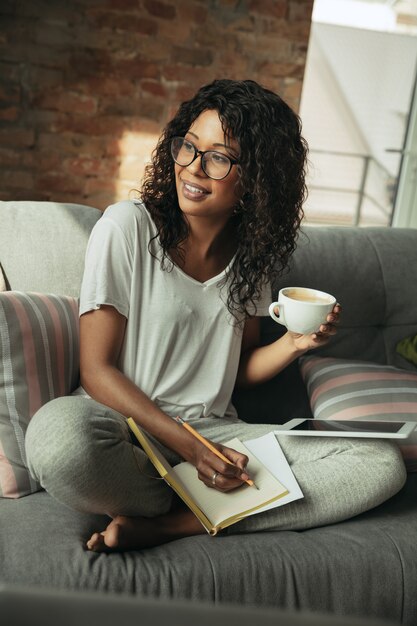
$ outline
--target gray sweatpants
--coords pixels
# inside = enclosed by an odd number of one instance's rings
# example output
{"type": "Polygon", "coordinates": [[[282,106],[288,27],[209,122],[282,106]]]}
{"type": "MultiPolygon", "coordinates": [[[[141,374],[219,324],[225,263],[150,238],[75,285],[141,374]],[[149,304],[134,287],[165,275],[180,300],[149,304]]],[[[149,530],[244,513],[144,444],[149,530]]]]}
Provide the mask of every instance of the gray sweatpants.
{"type": "MultiPolygon", "coordinates": [[[[154,516],[167,512],[171,507],[173,492],[157,474],[144,452],[138,446],[133,444],[125,418],[113,410],[93,400],[78,396],[58,398],[44,405],[31,420],[26,435],[26,449],[30,471],[45,489],[59,501],[76,510],[109,515],[154,516]]],[[[403,486],[406,476],[404,464],[396,444],[383,440],[279,436],[278,440],[304,494],[303,499],[275,509],[249,517],[228,529],[233,533],[251,531],[289,529],[298,530],[341,521],[378,505],[396,493],[403,486]]],[[[248,424],[239,420],[203,418],[191,422],[195,429],[211,440],[221,442],[237,437],[243,440],[254,438],[276,429],[272,424],[248,424]]],[[[175,453],[158,444],[173,466],[181,460],[175,453]]]]}

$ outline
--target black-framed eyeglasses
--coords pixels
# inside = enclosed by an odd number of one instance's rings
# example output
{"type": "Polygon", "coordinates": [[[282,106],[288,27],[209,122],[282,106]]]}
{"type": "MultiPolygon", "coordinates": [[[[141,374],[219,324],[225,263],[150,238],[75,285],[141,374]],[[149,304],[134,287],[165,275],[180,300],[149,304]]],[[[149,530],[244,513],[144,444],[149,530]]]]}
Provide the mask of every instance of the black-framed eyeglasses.
{"type": "Polygon", "coordinates": [[[171,154],[175,162],[182,167],[187,167],[197,159],[200,154],[201,158],[201,167],[205,174],[210,178],[216,180],[222,180],[230,173],[232,166],[238,163],[238,161],[220,152],[211,150],[205,151],[198,150],[192,142],[182,137],[174,137],[171,141],[171,154]]]}

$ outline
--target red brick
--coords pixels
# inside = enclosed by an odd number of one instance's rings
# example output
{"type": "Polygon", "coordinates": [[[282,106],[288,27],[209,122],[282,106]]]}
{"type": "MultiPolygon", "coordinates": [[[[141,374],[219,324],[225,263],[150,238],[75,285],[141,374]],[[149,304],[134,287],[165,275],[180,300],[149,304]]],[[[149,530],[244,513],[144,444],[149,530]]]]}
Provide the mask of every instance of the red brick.
{"type": "Polygon", "coordinates": [[[0,83],[0,101],[6,103],[19,103],[21,95],[21,87],[12,83],[0,83]]]}
{"type": "Polygon", "coordinates": [[[306,58],[307,54],[308,44],[307,42],[300,42],[296,41],[291,43],[291,51],[289,54],[291,57],[292,61],[296,63],[305,65],[306,58]]]}
{"type": "Polygon", "coordinates": [[[18,120],[20,112],[19,108],[15,106],[11,106],[7,107],[0,108],[0,121],[12,122],[18,120]]]}
{"type": "Polygon", "coordinates": [[[17,168],[21,167],[28,168],[32,167],[34,163],[34,155],[32,150],[24,150],[9,148],[4,148],[0,147],[0,168],[17,168]]]}
{"type": "Polygon", "coordinates": [[[101,192],[92,194],[88,194],[83,195],[82,203],[99,209],[103,211],[110,205],[119,199],[114,192],[105,192],[101,192]]]}
{"type": "Polygon", "coordinates": [[[8,62],[23,62],[55,68],[61,68],[67,66],[70,60],[70,50],[57,47],[53,48],[39,44],[34,44],[29,41],[24,43],[16,42],[3,49],[2,54],[2,60],[8,62]]]}
{"type": "Polygon", "coordinates": [[[25,170],[14,170],[0,169],[0,187],[10,189],[32,189],[34,180],[32,173],[25,170]]]}
{"type": "Polygon", "coordinates": [[[285,39],[292,41],[299,41],[304,42],[308,41],[311,27],[311,21],[299,21],[275,20],[270,20],[264,19],[261,23],[262,32],[268,34],[274,33],[285,39]]]}
{"type": "Polygon", "coordinates": [[[288,7],[294,0],[251,0],[249,4],[249,11],[255,13],[262,14],[268,16],[269,18],[273,17],[278,18],[283,18],[287,17],[288,7]]]}
{"type": "Polygon", "coordinates": [[[220,57],[224,50],[234,50],[236,46],[237,37],[236,33],[227,31],[227,33],[222,37],[221,46],[219,48],[219,24],[212,20],[208,20],[207,22],[196,28],[193,39],[193,43],[197,44],[198,46],[220,52],[220,57]]]}
{"type": "Polygon", "coordinates": [[[201,85],[209,82],[215,78],[217,73],[217,70],[215,66],[209,67],[204,69],[204,74],[202,74],[201,68],[176,64],[168,64],[162,67],[162,75],[167,81],[188,83],[191,84],[197,84],[201,85]]]}
{"type": "Polygon", "coordinates": [[[175,91],[175,99],[180,102],[182,102],[186,101],[190,99],[195,95],[196,91],[192,86],[185,84],[181,84],[183,85],[179,85],[175,91]]]}
{"type": "Polygon", "coordinates": [[[160,134],[162,129],[161,124],[156,121],[144,118],[138,116],[130,121],[129,128],[125,129],[125,133],[138,133],[151,135],[160,134]]]}
{"type": "Polygon", "coordinates": [[[302,21],[311,22],[311,18],[313,7],[313,0],[309,0],[295,1],[293,0],[289,2],[289,10],[288,17],[289,21],[302,21]]]}
{"type": "Polygon", "coordinates": [[[171,20],[175,19],[176,15],[176,11],[175,6],[156,0],[144,0],[144,7],[150,14],[163,19],[167,19],[171,20]]]}
{"type": "Polygon", "coordinates": [[[94,114],[97,110],[97,98],[74,92],[58,90],[60,91],[50,91],[42,95],[39,95],[35,100],[35,106],[40,108],[60,111],[65,113],[78,114],[94,114]]]}
{"type": "Polygon", "coordinates": [[[80,116],[71,116],[61,122],[60,129],[61,132],[68,132],[91,136],[103,136],[107,135],[112,136],[121,134],[126,129],[127,121],[123,116],[106,116],[101,116],[86,117],[80,116]]]}
{"type": "Polygon", "coordinates": [[[211,50],[207,48],[188,48],[180,46],[174,46],[172,56],[172,61],[193,66],[210,66],[213,62],[213,54],[211,50]]]}
{"type": "Polygon", "coordinates": [[[48,68],[37,66],[31,64],[25,71],[27,71],[27,77],[26,81],[28,85],[35,92],[44,90],[46,88],[57,87],[63,84],[65,68],[58,69],[48,68]]]}
{"type": "Polygon", "coordinates": [[[163,84],[159,81],[143,80],[140,83],[140,89],[152,95],[159,97],[166,98],[167,96],[167,91],[163,84]]]}
{"type": "Polygon", "coordinates": [[[97,208],[94,204],[88,203],[86,195],[80,188],[76,192],[63,192],[59,190],[56,190],[48,194],[48,199],[54,201],[68,203],[72,203],[90,206],[97,208]]]}
{"type": "Polygon", "coordinates": [[[263,74],[270,75],[276,77],[283,77],[302,78],[304,73],[304,65],[292,63],[282,63],[264,62],[259,67],[259,71],[263,74]]]}
{"type": "Polygon", "coordinates": [[[177,19],[174,29],[171,21],[161,21],[158,25],[158,31],[159,35],[158,39],[159,43],[162,40],[174,42],[177,44],[183,44],[192,34],[192,25],[190,21],[183,19],[177,19]]]}
{"type": "Polygon", "coordinates": [[[21,68],[19,63],[13,62],[4,62],[1,59],[0,64],[0,75],[3,81],[10,81],[16,83],[20,80],[21,74],[21,68]]]}
{"type": "Polygon", "coordinates": [[[92,195],[102,191],[107,192],[114,192],[115,188],[115,184],[116,178],[90,177],[85,180],[83,190],[86,195],[92,195]]]}
{"type": "Polygon", "coordinates": [[[74,157],[76,158],[65,159],[62,163],[62,171],[68,172],[70,175],[82,177],[94,175],[100,175],[104,177],[113,176],[117,173],[118,165],[115,161],[108,158],[105,159],[96,157],[74,157]]]}
{"type": "Polygon", "coordinates": [[[156,101],[155,98],[147,99],[143,98],[139,103],[138,112],[142,117],[149,118],[156,121],[161,119],[165,107],[165,103],[160,101],[161,100],[156,101]]]}
{"type": "Polygon", "coordinates": [[[295,100],[301,98],[302,85],[302,81],[294,81],[290,79],[284,80],[284,99],[289,98],[295,100]]]}
{"type": "Polygon", "coordinates": [[[15,127],[14,128],[6,129],[4,128],[0,129],[0,145],[6,146],[25,147],[30,147],[34,145],[35,137],[33,130],[15,127]]]}
{"type": "Polygon", "coordinates": [[[65,151],[51,151],[45,152],[42,150],[37,150],[36,155],[35,169],[40,172],[47,171],[59,171],[62,166],[63,157],[65,156],[65,151]]]}
{"type": "Polygon", "coordinates": [[[44,151],[48,153],[65,154],[87,155],[92,154],[103,153],[108,143],[105,138],[97,137],[91,137],[88,135],[69,133],[52,133],[42,132],[38,134],[37,147],[40,151],[44,151]]]}
{"type": "MultiPolygon", "coordinates": [[[[136,47],[141,57],[145,59],[150,59],[159,66],[166,61],[166,59],[170,58],[172,50],[172,43],[168,41],[164,41],[162,37],[158,36],[157,38],[153,37],[141,37],[138,41],[136,47]]],[[[179,43],[176,40],[175,43],[179,43]]],[[[172,24],[171,29],[172,31],[172,24]]]]}
{"type": "Polygon", "coordinates": [[[136,57],[128,60],[121,60],[114,63],[112,67],[113,71],[118,75],[132,79],[149,78],[158,78],[159,76],[160,69],[157,63],[145,59],[140,57],[136,57]]]}
{"type": "Polygon", "coordinates": [[[87,94],[94,94],[99,100],[102,95],[110,96],[123,95],[133,95],[136,90],[135,82],[129,79],[118,78],[115,76],[92,76],[77,83],[77,89],[81,92],[87,94]]]}
{"type": "Polygon", "coordinates": [[[24,1],[18,2],[14,0],[16,4],[16,13],[20,16],[29,18],[33,18],[53,21],[58,22],[63,22],[78,21],[80,17],[71,5],[70,2],[61,2],[46,0],[36,0],[36,2],[28,2],[24,1]]]}
{"type": "Polygon", "coordinates": [[[51,173],[42,173],[37,176],[35,180],[35,189],[42,191],[47,191],[51,193],[62,192],[79,193],[81,186],[80,180],[73,177],[69,177],[61,173],[53,172],[51,173]]]}
{"type": "Polygon", "coordinates": [[[0,200],[8,201],[10,200],[17,201],[21,200],[40,201],[45,201],[51,199],[48,193],[36,191],[33,189],[26,190],[16,189],[10,189],[8,190],[2,190],[0,193],[0,200]]]}
{"type": "MultiPolygon", "coordinates": [[[[101,44],[104,48],[86,48],[81,45],[75,50],[71,50],[69,62],[65,65],[66,69],[65,80],[66,84],[75,84],[86,77],[95,77],[99,75],[107,75],[112,72],[111,69],[114,64],[114,58],[106,48],[108,45],[108,41],[101,44]]],[[[86,33],[87,40],[97,38],[95,33],[90,36],[86,33]]],[[[90,45],[93,46],[95,42],[91,42],[90,45]]]]}
{"type": "Polygon", "coordinates": [[[256,37],[251,34],[243,32],[239,34],[239,52],[243,52],[248,55],[252,55],[254,67],[257,67],[267,60],[275,62],[286,62],[290,57],[293,62],[291,55],[292,49],[292,42],[275,36],[268,36],[256,37]]]}
{"type": "Polygon", "coordinates": [[[231,69],[232,73],[248,74],[252,65],[252,60],[248,56],[240,54],[236,54],[236,52],[228,51],[222,53],[220,58],[217,64],[218,69],[220,70],[219,75],[226,69],[231,69]]]}
{"type": "Polygon", "coordinates": [[[138,110],[138,105],[137,98],[125,96],[116,96],[110,97],[104,96],[100,101],[99,112],[98,110],[99,115],[112,116],[134,116],[138,110]]]}
{"type": "Polygon", "coordinates": [[[65,121],[70,117],[72,117],[72,114],[49,110],[42,110],[32,106],[25,114],[25,122],[31,127],[36,128],[37,133],[44,132],[56,133],[56,137],[65,125],[65,121]]]}
{"type": "MultiPolygon", "coordinates": [[[[243,15],[238,17],[228,24],[228,32],[240,32],[238,31],[253,32],[258,28],[257,24],[258,20],[257,21],[254,15],[243,15]]],[[[272,21],[271,19],[267,21],[272,21]]]]}
{"type": "Polygon", "coordinates": [[[93,10],[88,12],[91,19],[98,28],[125,31],[132,31],[137,34],[156,35],[158,28],[156,21],[133,13],[120,12],[98,9],[100,10],[93,10]]]}
{"type": "MultiPolygon", "coordinates": [[[[201,3],[196,3],[195,0],[183,0],[177,4],[178,21],[184,21],[191,22],[197,24],[204,24],[208,18],[208,8],[201,3]]],[[[216,14],[220,11],[217,9],[213,12],[216,14]]]]}
{"type": "Polygon", "coordinates": [[[34,27],[32,26],[35,43],[45,46],[54,46],[54,49],[66,48],[71,45],[73,37],[73,31],[66,25],[57,24],[56,22],[50,22],[50,23],[43,21],[34,27]]]}
{"type": "Polygon", "coordinates": [[[119,11],[126,10],[130,10],[134,11],[138,9],[141,3],[140,0],[108,0],[106,3],[109,9],[115,9],[119,11]]]}

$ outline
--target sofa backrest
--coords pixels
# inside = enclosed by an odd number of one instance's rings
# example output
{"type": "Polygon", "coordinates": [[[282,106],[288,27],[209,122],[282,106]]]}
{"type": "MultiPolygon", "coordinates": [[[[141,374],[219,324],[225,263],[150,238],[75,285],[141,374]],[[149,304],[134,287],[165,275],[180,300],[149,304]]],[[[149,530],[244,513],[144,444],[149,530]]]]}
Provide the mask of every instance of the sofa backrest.
{"type": "Polygon", "coordinates": [[[9,288],[20,291],[32,291],[65,295],[78,296],[84,263],[85,249],[91,229],[102,213],[98,209],[82,205],[65,203],[20,201],[0,202],[0,261],[9,288]]]}
{"type": "MultiPolygon", "coordinates": [[[[334,294],[343,309],[338,331],[325,348],[313,351],[317,355],[362,360],[391,365],[416,371],[412,364],[396,353],[396,346],[399,340],[417,334],[417,229],[318,227],[304,227],[288,271],[272,287],[272,296],[275,301],[279,289],[288,286],[302,286],[315,288],[334,294]]],[[[273,379],[257,387],[237,390],[234,395],[234,403],[241,418],[251,422],[284,423],[290,419],[311,416],[311,406],[296,360],[273,379]]],[[[270,343],[285,332],[281,326],[268,317],[261,320],[263,343],[270,343]]]]}
{"type": "MultiPolygon", "coordinates": [[[[303,286],[316,288],[334,294],[344,308],[338,332],[325,349],[317,350],[316,354],[373,361],[413,369],[412,365],[395,352],[397,341],[417,333],[417,229],[374,228],[303,227],[289,269],[272,288],[272,296],[275,300],[278,290],[285,286],[303,286]]],[[[83,270],[85,250],[91,229],[102,214],[98,209],[81,205],[61,203],[20,201],[16,202],[0,202],[0,258],[9,288],[16,290],[78,296],[83,270]]],[[[242,418],[252,421],[282,422],[293,417],[308,416],[311,411],[296,361],[273,380],[253,390],[241,390],[235,398],[235,403],[242,418]]],[[[265,343],[271,342],[283,333],[283,328],[268,317],[262,319],[262,338],[265,343]]]]}
{"type": "MultiPolygon", "coordinates": [[[[396,346],[399,340],[417,333],[417,229],[381,228],[305,227],[302,232],[289,271],[273,286],[272,291],[275,300],[279,289],[286,286],[305,286],[319,289],[333,294],[343,307],[339,330],[328,346],[316,354],[345,358],[356,358],[409,369],[413,369],[413,365],[396,353],[396,346]]],[[[279,331],[275,322],[267,320],[264,329],[267,339],[271,340],[279,331]]]]}
{"type": "MultiPolygon", "coordinates": [[[[334,294],[344,308],[338,334],[321,353],[325,355],[376,361],[411,369],[411,365],[396,353],[395,346],[400,339],[417,333],[417,229],[371,228],[303,227],[289,269],[271,289],[274,300],[280,287],[295,285],[313,287],[334,294]]],[[[0,261],[10,288],[15,290],[44,292],[78,296],[81,281],[86,246],[91,229],[102,214],[98,209],[82,205],[64,203],[18,201],[14,202],[0,202],[0,261]]],[[[266,317],[263,321],[263,341],[270,342],[282,333],[282,327],[266,317]]]]}

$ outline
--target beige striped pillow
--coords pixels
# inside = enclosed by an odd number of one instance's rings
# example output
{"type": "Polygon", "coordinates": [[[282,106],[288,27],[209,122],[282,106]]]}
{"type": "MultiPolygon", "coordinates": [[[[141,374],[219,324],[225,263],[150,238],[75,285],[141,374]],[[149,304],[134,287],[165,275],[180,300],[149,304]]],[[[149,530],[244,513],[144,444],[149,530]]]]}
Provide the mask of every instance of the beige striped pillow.
{"type": "Polygon", "coordinates": [[[79,371],[79,344],[78,303],[75,298],[55,295],[7,291],[0,294],[0,497],[18,498],[39,490],[40,486],[33,480],[27,469],[24,442],[27,425],[34,414],[41,406],[53,398],[68,394],[77,386],[79,371]]]}
{"type": "MultiPolygon", "coordinates": [[[[417,421],[417,373],[389,366],[375,364],[370,362],[310,356],[300,359],[301,374],[306,385],[312,411],[315,418],[328,419],[398,420],[417,421]]],[[[399,445],[408,471],[417,471],[417,431],[399,445]]]]}

